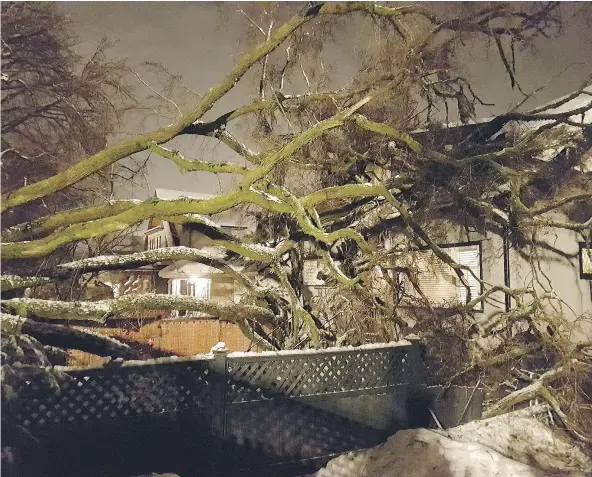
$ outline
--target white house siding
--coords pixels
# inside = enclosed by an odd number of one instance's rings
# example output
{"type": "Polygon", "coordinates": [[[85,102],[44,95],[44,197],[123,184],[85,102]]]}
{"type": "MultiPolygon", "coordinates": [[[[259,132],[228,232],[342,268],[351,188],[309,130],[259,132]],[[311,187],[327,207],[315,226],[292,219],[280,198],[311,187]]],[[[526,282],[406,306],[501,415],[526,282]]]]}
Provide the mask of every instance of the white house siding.
{"type": "MultiPolygon", "coordinates": [[[[561,229],[553,229],[538,237],[547,243],[564,252],[574,256],[570,260],[554,253],[540,251],[541,259],[537,267],[540,279],[547,289],[551,288],[564,303],[557,301],[556,306],[561,306],[564,315],[571,320],[575,320],[585,314],[592,314],[592,292],[590,286],[590,280],[582,279],[580,275],[578,254],[579,250],[579,241],[577,235],[572,231],[561,229]]],[[[482,240],[482,252],[483,280],[493,285],[504,285],[504,270],[503,241],[501,237],[492,234],[486,237],[476,233],[467,235],[460,227],[456,232],[449,234],[448,242],[460,242],[476,240],[482,240]]],[[[515,288],[526,287],[534,287],[538,291],[543,292],[543,287],[535,281],[531,265],[517,251],[510,248],[509,260],[510,268],[510,286],[515,288]]],[[[500,292],[492,295],[493,299],[486,302],[481,316],[485,317],[498,310],[503,310],[505,295],[500,292]]],[[[592,338],[592,328],[589,323],[581,321],[581,333],[573,338],[580,339],[584,335],[592,338]]]]}
{"type": "MultiPolygon", "coordinates": [[[[547,289],[552,289],[562,301],[555,300],[556,307],[560,306],[565,317],[572,321],[578,321],[577,330],[573,337],[574,341],[592,338],[592,292],[589,280],[580,277],[579,258],[579,240],[574,232],[561,229],[553,229],[538,238],[572,256],[570,260],[551,252],[541,253],[541,260],[537,267],[541,281],[547,289]],[[585,314],[589,315],[587,320],[578,320],[585,314]],[[538,270],[538,266],[545,276],[538,270]]],[[[448,231],[437,238],[439,244],[450,244],[480,241],[482,248],[482,279],[490,285],[504,285],[504,266],[503,241],[500,236],[493,234],[484,235],[477,232],[467,232],[465,228],[447,225],[448,231]]],[[[510,283],[512,288],[533,287],[538,291],[543,292],[543,287],[534,281],[531,265],[514,250],[510,248],[509,258],[510,268],[510,283]]],[[[476,311],[476,319],[484,319],[496,311],[505,310],[505,294],[497,291],[484,305],[483,311],[476,311]]]]}

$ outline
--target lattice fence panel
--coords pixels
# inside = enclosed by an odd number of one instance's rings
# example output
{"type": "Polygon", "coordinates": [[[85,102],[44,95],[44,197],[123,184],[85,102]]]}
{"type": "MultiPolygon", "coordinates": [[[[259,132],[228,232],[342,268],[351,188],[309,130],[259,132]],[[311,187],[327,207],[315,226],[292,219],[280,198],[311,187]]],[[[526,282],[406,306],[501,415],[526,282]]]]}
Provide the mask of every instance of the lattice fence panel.
{"type": "Polygon", "coordinates": [[[397,347],[326,354],[294,355],[266,357],[264,359],[256,357],[229,357],[227,369],[230,386],[230,402],[244,402],[269,399],[279,395],[290,397],[309,396],[386,387],[396,385],[410,384],[414,378],[413,367],[410,362],[409,347],[397,347]]]}
{"type": "Polygon", "coordinates": [[[213,374],[204,360],[191,362],[162,364],[155,366],[142,365],[117,368],[100,368],[81,371],[72,371],[58,378],[59,389],[51,389],[37,382],[22,381],[17,392],[25,398],[18,401],[13,418],[27,428],[35,428],[93,420],[126,418],[158,413],[171,412],[191,408],[205,408],[211,401],[209,396],[213,382],[213,374]]]}
{"type": "Polygon", "coordinates": [[[227,421],[228,435],[234,448],[226,454],[229,458],[226,463],[229,467],[238,466],[250,467],[264,463],[283,462],[309,458],[373,446],[381,442],[386,437],[384,433],[334,414],[294,400],[278,399],[274,400],[245,403],[229,407],[227,421]]]}

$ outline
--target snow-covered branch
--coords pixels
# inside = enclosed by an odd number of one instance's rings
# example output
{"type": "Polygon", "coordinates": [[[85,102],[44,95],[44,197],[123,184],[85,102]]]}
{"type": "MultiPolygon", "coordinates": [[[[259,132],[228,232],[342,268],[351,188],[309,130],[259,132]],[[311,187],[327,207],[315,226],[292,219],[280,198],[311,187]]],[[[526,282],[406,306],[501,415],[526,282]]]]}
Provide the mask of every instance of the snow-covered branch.
{"type": "Polygon", "coordinates": [[[108,317],[140,314],[145,310],[181,310],[202,312],[213,316],[223,321],[236,322],[249,319],[273,323],[275,318],[272,312],[259,306],[221,303],[213,300],[203,299],[187,296],[178,296],[158,294],[138,294],[136,295],[127,295],[114,299],[91,302],[76,301],[72,302],[55,301],[29,298],[16,298],[3,301],[3,306],[22,317],[32,317],[56,320],[71,320],[104,322],[108,317]]]}
{"type": "Polygon", "coordinates": [[[61,227],[79,223],[87,222],[109,216],[116,215],[130,209],[141,202],[138,200],[121,200],[107,203],[95,206],[83,207],[69,210],[46,216],[33,221],[19,224],[2,231],[2,242],[16,242],[31,239],[51,232],[61,227]]]}
{"type": "Polygon", "coordinates": [[[485,411],[484,416],[486,418],[497,416],[506,412],[516,405],[533,399],[536,397],[545,397],[546,386],[563,377],[574,368],[581,368],[588,372],[592,371],[592,364],[588,363],[584,363],[573,358],[568,365],[561,365],[544,372],[540,377],[530,384],[509,394],[485,411]]]}
{"type": "Polygon", "coordinates": [[[26,277],[14,275],[2,274],[0,277],[0,291],[6,291],[19,289],[42,285],[49,283],[53,280],[48,277],[26,277]]]}
{"type": "Polygon", "coordinates": [[[69,349],[75,349],[101,356],[108,356],[115,358],[133,359],[138,357],[138,353],[127,345],[107,336],[103,336],[63,326],[39,322],[29,319],[2,313],[0,317],[3,333],[18,334],[23,334],[31,336],[47,346],[69,349]]]}

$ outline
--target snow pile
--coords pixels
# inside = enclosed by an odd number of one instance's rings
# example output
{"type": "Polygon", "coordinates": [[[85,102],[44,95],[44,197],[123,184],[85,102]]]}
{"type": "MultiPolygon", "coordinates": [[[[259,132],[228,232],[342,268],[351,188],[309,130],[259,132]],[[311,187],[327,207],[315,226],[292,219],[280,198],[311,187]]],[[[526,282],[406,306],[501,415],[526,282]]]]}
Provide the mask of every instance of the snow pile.
{"type": "Polygon", "coordinates": [[[213,353],[228,352],[228,350],[224,342],[219,342],[211,348],[210,353],[213,353]]]}
{"type": "Polygon", "coordinates": [[[439,430],[415,429],[401,431],[390,438],[386,443],[371,450],[343,455],[334,459],[314,475],[319,477],[497,477],[584,476],[592,472],[592,462],[578,449],[571,446],[534,418],[514,413],[502,417],[473,422],[448,431],[439,430]]]}
{"type": "MultiPolygon", "coordinates": [[[[526,464],[530,464],[547,471],[559,470],[568,472],[582,470],[592,474],[592,463],[579,448],[575,447],[542,422],[532,417],[533,411],[525,408],[525,410],[506,414],[497,417],[479,421],[474,421],[452,429],[447,430],[449,437],[460,442],[479,442],[499,453],[526,464]]],[[[547,411],[545,405],[534,408],[534,413],[540,410],[547,411]]]]}

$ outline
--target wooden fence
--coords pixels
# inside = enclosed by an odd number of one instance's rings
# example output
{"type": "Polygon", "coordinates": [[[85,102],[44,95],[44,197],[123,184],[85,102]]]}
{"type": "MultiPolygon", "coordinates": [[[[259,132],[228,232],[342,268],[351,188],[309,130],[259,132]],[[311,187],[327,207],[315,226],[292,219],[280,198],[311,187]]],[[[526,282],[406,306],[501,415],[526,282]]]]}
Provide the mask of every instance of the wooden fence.
{"type": "MultiPolygon", "coordinates": [[[[11,437],[17,436],[18,475],[69,476],[128,476],[154,472],[175,472],[182,476],[299,475],[319,468],[334,455],[377,445],[399,429],[429,425],[429,408],[445,410],[449,407],[443,400],[459,401],[458,395],[444,395],[435,403],[436,390],[426,387],[425,369],[419,345],[385,345],[306,352],[250,353],[226,353],[188,358],[166,358],[149,362],[127,362],[120,366],[78,370],[67,369],[58,377],[59,387],[52,388],[37,378],[22,382],[17,390],[19,398],[3,415],[3,426],[16,431],[11,437]]],[[[480,413],[473,404],[468,413],[464,401],[454,407],[456,415],[439,415],[440,419],[456,420],[462,409],[462,421],[470,420],[480,413]]]]}

